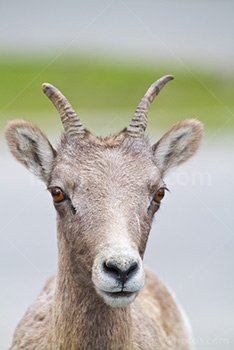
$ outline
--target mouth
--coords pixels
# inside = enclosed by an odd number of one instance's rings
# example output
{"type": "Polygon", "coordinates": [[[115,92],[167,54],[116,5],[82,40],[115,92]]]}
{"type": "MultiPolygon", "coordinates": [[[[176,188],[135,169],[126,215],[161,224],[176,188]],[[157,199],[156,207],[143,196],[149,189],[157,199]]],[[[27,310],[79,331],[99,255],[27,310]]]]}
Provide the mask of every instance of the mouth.
{"type": "Polygon", "coordinates": [[[134,301],[135,298],[138,293],[136,292],[129,292],[125,291],[113,292],[99,291],[99,292],[106,303],[107,304],[113,307],[125,307],[127,306],[134,301]]]}
{"type": "Polygon", "coordinates": [[[103,293],[112,298],[127,298],[131,297],[137,293],[135,292],[129,292],[122,291],[118,292],[105,292],[103,293]]]}

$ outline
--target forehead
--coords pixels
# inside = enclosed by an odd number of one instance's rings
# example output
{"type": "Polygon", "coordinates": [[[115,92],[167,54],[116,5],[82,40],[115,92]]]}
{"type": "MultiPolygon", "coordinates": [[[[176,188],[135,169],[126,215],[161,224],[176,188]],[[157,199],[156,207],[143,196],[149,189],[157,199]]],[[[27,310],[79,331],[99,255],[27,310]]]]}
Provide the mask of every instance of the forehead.
{"type": "Polygon", "coordinates": [[[113,186],[121,183],[122,186],[132,186],[146,183],[149,185],[153,182],[157,181],[160,177],[159,172],[156,166],[151,147],[146,139],[140,139],[124,138],[115,142],[111,142],[111,139],[103,140],[98,138],[91,140],[88,138],[81,140],[71,140],[63,141],[58,152],[54,170],[52,176],[53,180],[60,179],[70,183],[71,185],[76,183],[88,185],[104,186],[107,182],[113,186]]]}

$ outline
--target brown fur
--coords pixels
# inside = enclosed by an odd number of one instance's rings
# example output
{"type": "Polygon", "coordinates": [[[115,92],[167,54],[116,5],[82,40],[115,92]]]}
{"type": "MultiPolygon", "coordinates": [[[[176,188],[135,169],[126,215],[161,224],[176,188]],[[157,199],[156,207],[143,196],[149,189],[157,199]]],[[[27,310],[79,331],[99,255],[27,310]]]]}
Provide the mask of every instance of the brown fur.
{"type": "Polygon", "coordinates": [[[28,349],[46,350],[55,349],[62,350],[66,349],[75,350],[80,349],[84,350],[103,349],[113,350],[174,349],[189,349],[190,343],[183,321],[174,299],[162,283],[150,270],[146,268],[147,274],[146,285],[140,292],[135,301],[127,308],[112,308],[106,305],[93,293],[87,293],[86,289],[72,290],[71,286],[68,281],[62,281],[63,287],[56,287],[55,279],[49,282],[35,302],[29,308],[15,331],[12,350],[28,349]],[[69,298],[63,298],[68,292],[69,298]]]}
{"type": "Polygon", "coordinates": [[[143,258],[153,217],[160,205],[152,200],[156,190],[164,186],[162,176],[170,167],[178,165],[191,156],[197,149],[201,136],[202,125],[194,120],[187,120],[175,125],[155,146],[151,147],[145,138],[131,138],[125,131],[104,139],[99,138],[86,131],[81,138],[64,136],[58,149],[54,150],[44,134],[35,126],[27,122],[12,122],[7,126],[6,135],[11,151],[18,160],[46,182],[48,187],[52,186],[61,187],[70,199],[55,205],[57,212],[58,250],[59,256],[57,277],[49,280],[36,301],[31,305],[15,330],[11,350],[151,350],[187,350],[192,348],[190,335],[180,310],[174,298],[162,282],[149,270],[145,268],[146,276],[145,286],[138,292],[138,296],[130,305],[123,307],[113,307],[107,304],[97,292],[92,277],[96,257],[102,252],[118,249],[118,240],[123,230],[127,233],[131,248],[143,258]]]}

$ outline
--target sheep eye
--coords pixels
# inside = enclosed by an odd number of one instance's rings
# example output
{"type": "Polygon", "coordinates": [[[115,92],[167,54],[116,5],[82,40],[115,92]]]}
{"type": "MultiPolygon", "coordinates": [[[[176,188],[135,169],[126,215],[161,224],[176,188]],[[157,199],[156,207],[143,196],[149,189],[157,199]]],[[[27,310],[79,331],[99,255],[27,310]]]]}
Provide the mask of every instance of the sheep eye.
{"type": "Polygon", "coordinates": [[[59,203],[63,201],[65,198],[65,196],[62,190],[58,187],[52,187],[54,188],[49,188],[49,190],[52,196],[55,203],[59,203]]]}
{"type": "Polygon", "coordinates": [[[159,202],[164,198],[165,194],[165,188],[160,188],[156,193],[153,198],[153,199],[155,202],[159,202]]]}

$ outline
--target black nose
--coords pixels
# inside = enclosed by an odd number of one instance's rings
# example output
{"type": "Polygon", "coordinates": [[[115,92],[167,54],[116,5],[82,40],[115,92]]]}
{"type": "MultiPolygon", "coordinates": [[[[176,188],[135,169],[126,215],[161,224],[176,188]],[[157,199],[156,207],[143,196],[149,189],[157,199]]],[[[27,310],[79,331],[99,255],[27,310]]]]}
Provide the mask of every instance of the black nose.
{"type": "Polygon", "coordinates": [[[123,268],[121,265],[116,262],[110,261],[108,261],[104,263],[104,271],[109,275],[117,280],[119,280],[123,287],[124,285],[128,279],[130,279],[136,272],[138,268],[138,263],[134,261],[130,263],[130,264],[127,268],[123,268]]]}

